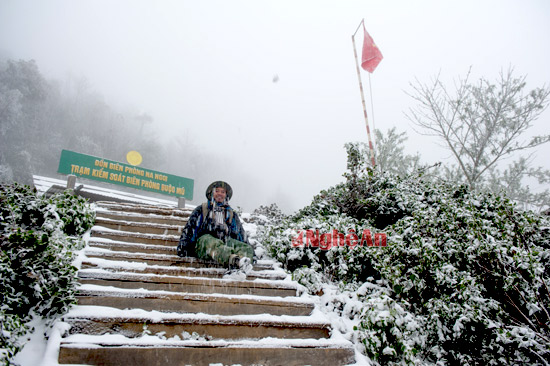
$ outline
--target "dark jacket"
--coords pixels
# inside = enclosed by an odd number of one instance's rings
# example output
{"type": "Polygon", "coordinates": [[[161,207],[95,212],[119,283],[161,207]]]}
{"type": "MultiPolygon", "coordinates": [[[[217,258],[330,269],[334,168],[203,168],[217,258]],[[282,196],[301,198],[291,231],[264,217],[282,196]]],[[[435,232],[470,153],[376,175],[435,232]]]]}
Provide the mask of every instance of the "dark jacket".
{"type": "MultiPolygon", "coordinates": [[[[195,243],[202,235],[209,234],[219,237],[219,231],[215,231],[214,223],[210,215],[213,206],[211,202],[207,202],[207,206],[206,215],[204,215],[203,205],[200,205],[195,208],[188,220],[186,225],[183,230],[178,245],[178,255],[183,256],[195,256],[195,243]]],[[[228,231],[225,235],[248,244],[248,240],[237,213],[228,205],[223,206],[222,204],[214,203],[225,208],[225,220],[228,231]]]]}

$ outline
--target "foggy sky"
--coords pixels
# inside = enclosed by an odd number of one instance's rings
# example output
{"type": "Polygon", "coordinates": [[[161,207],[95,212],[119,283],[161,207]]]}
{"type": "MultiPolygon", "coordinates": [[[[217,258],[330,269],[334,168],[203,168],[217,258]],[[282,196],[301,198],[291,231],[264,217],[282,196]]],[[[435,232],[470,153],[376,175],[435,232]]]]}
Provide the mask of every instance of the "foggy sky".
{"type": "MultiPolygon", "coordinates": [[[[408,153],[420,152],[423,162],[450,161],[448,152],[440,147],[437,140],[416,134],[404,114],[414,103],[404,92],[415,79],[426,82],[439,73],[449,84],[472,66],[472,81],[482,76],[494,80],[502,69],[514,67],[516,76],[527,75],[527,90],[550,83],[550,2],[545,0],[437,1],[224,1],[47,0],[0,0],[0,56],[15,59],[34,59],[46,78],[62,80],[70,76],[85,77],[96,91],[104,95],[107,103],[134,108],[150,115],[155,123],[144,127],[167,143],[176,138],[193,141],[198,149],[221,155],[245,171],[226,172],[220,178],[231,183],[235,192],[233,202],[247,210],[277,201],[288,213],[307,205],[315,194],[341,181],[346,167],[344,144],[351,141],[367,141],[350,36],[364,17],[367,29],[385,57],[370,78],[374,105],[374,126],[384,131],[394,126],[409,133],[408,153]]],[[[550,113],[548,109],[535,124],[536,133],[549,133],[550,113]]],[[[549,168],[550,145],[538,150],[534,163],[549,168]]],[[[363,70],[362,77],[370,103],[369,75],[363,70]]],[[[195,196],[198,204],[206,187],[195,186],[195,196]]],[[[363,34],[357,33],[356,44],[360,54],[363,34]]],[[[372,123],[372,112],[369,104],[368,111],[372,123]]]]}

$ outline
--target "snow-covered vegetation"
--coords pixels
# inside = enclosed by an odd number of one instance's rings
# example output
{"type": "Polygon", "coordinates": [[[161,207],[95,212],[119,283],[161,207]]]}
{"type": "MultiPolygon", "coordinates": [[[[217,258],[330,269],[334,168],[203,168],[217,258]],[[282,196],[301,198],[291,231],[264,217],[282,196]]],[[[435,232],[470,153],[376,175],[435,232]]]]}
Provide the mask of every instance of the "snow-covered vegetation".
{"type": "Polygon", "coordinates": [[[321,192],[310,205],[289,216],[284,216],[274,207],[264,207],[255,214],[274,219],[260,230],[260,237],[269,253],[291,271],[293,276],[312,293],[322,294],[324,310],[332,317],[339,315],[339,328],[374,364],[387,365],[407,364],[472,365],[549,364],[550,360],[550,296],[548,285],[550,274],[550,227],[548,217],[519,209],[513,202],[502,196],[472,191],[464,185],[428,179],[418,172],[407,176],[360,171],[353,163],[354,150],[351,146],[345,182],[321,192]],[[338,245],[323,249],[318,246],[296,245],[296,233],[308,229],[349,234],[351,228],[359,236],[365,229],[387,235],[387,247],[338,245]]]}
{"type": "MultiPolygon", "coordinates": [[[[521,210],[505,197],[472,191],[464,186],[430,179],[418,173],[406,176],[362,172],[351,164],[345,182],[321,192],[310,205],[290,216],[283,215],[275,205],[260,208],[251,215],[245,215],[260,256],[273,256],[312,294],[320,295],[319,303],[336,331],[355,343],[358,350],[374,365],[420,364],[424,365],[483,364],[548,364],[550,360],[550,298],[548,290],[550,251],[550,224],[548,217],[521,210]],[[367,241],[353,245],[338,240],[323,248],[296,244],[297,233],[310,229],[330,235],[335,230],[347,236],[354,231],[360,239],[365,230],[387,234],[387,247],[369,246],[367,241]]],[[[75,253],[83,245],[79,236],[92,225],[94,214],[83,200],[67,195],[50,198],[38,197],[27,187],[16,185],[1,185],[2,237],[1,341],[3,363],[8,365],[30,332],[29,326],[38,317],[52,320],[66,311],[74,299],[76,269],[72,265],[75,253]]]]}
{"type": "Polygon", "coordinates": [[[32,332],[28,325],[37,317],[50,321],[67,311],[70,305],[75,302],[76,274],[77,269],[72,265],[76,252],[83,247],[84,243],[80,236],[94,224],[95,212],[86,204],[85,200],[66,193],[49,197],[39,196],[27,186],[15,184],[0,184],[0,279],[1,283],[0,290],[0,364],[8,365],[12,364],[14,355],[21,349],[26,335],[32,332]]]}

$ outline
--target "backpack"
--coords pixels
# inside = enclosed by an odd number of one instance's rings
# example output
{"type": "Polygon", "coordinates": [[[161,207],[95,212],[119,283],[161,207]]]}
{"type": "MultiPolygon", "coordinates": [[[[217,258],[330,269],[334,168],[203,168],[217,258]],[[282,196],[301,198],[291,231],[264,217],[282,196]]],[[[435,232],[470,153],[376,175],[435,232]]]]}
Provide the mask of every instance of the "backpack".
{"type": "MultiPolygon", "coordinates": [[[[208,202],[204,202],[203,204],[202,202],[202,209],[203,223],[205,223],[209,212],[208,206],[208,202]]],[[[230,209],[229,212],[228,225],[231,225],[233,218],[234,213],[232,209],[230,209]]]]}

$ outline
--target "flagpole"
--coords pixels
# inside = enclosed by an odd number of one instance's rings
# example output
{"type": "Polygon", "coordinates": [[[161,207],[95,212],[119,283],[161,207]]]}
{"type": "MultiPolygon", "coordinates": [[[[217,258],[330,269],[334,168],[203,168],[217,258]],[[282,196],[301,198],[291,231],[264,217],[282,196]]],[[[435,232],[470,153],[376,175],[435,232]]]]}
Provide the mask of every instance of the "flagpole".
{"type": "Polygon", "coordinates": [[[369,86],[369,90],[371,106],[371,113],[373,128],[373,145],[376,146],[377,142],[376,132],[375,121],[374,107],[373,98],[372,88],[371,79],[371,75],[369,72],[368,76],[369,86]]]}
{"type": "Polygon", "coordinates": [[[358,77],[360,92],[363,109],[365,122],[368,138],[369,146],[371,161],[373,170],[375,166],[375,159],[373,145],[371,138],[370,130],[368,120],[365,100],[364,95],[362,82],[360,72],[359,65],[354,37],[357,32],[362,24],[364,24],[364,18],[359,25],[355,32],[352,36],[352,40],[355,59],[357,75],[358,77]]]}
{"type": "Polygon", "coordinates": [[[361,20],[363,21],[361,21],[356,29],[357,30],[353,33],[352,38],[355,36],[359,29],[362,24],[364,24],[364,19],[361,20]]]}

